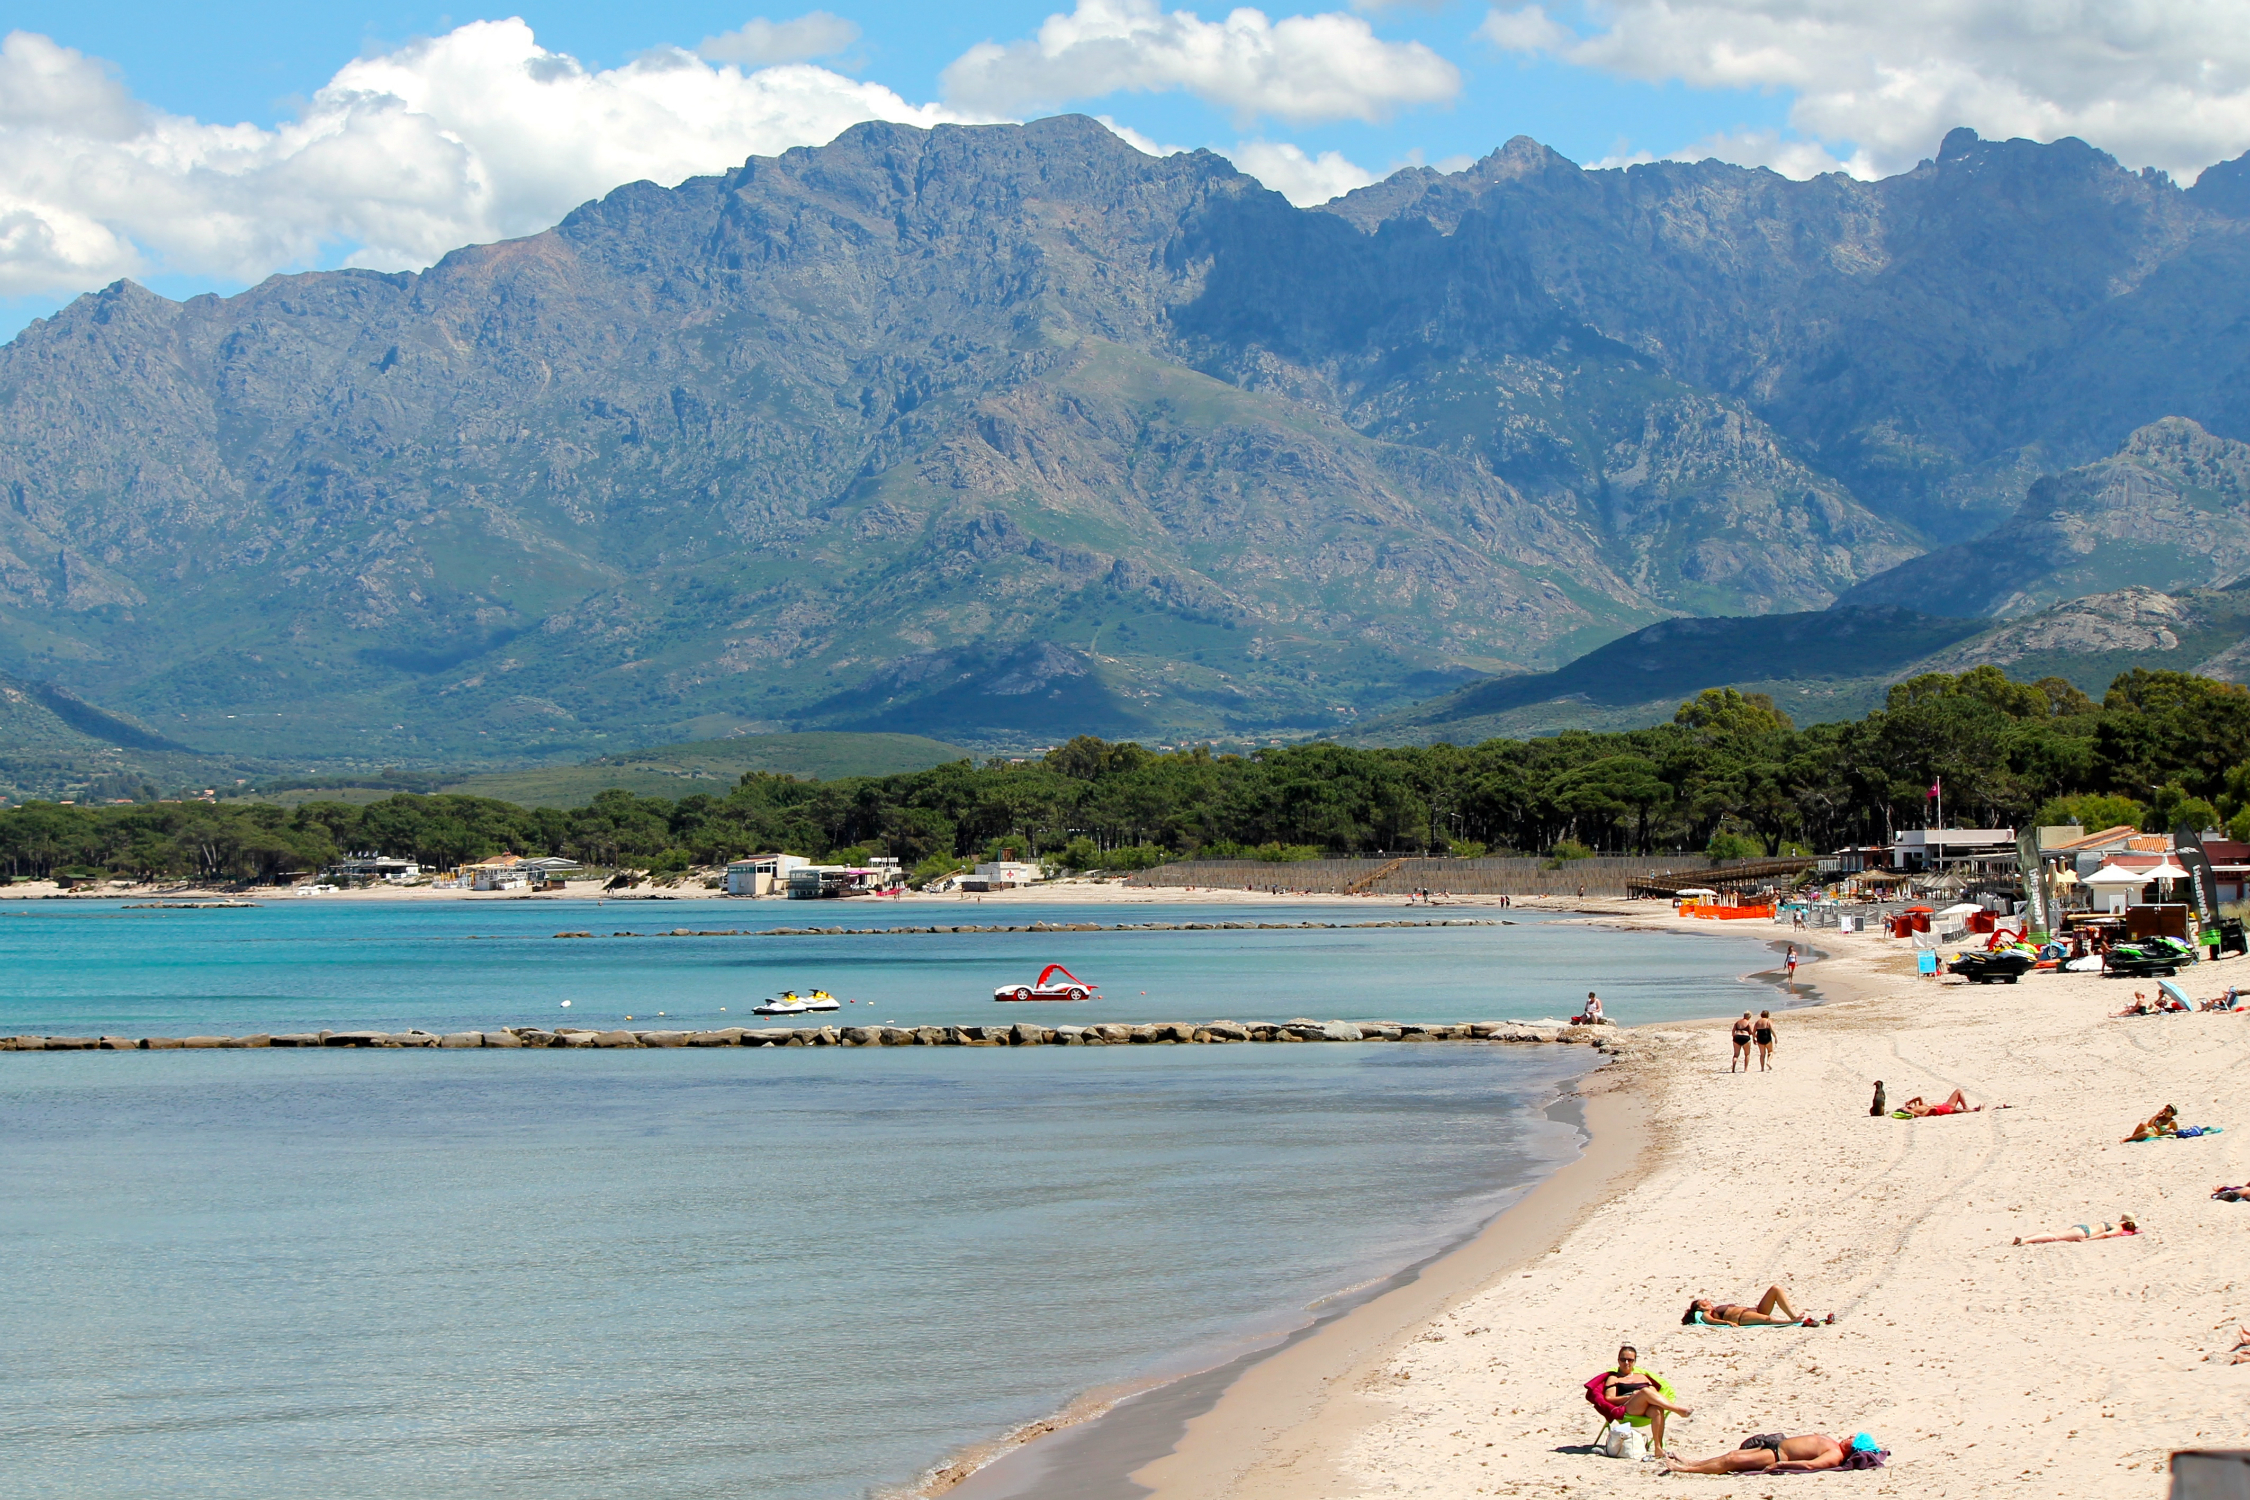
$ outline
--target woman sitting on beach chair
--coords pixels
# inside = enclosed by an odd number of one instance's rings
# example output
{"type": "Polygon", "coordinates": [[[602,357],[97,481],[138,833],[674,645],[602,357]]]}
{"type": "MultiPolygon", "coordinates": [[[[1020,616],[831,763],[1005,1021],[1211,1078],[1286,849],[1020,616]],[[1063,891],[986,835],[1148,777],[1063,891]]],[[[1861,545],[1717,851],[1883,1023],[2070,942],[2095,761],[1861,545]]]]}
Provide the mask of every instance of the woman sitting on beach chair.
{"type": "Polygon", "coordinates": [[[1670,1384],[1658,1375],[1637,1369],[1637,1349],[1625,1345],[1618,1350],[1616,1368],[1593,1377],[1586,1385],[1587,1398],[1608,1422],[1621,1422],[1650,1427],[1653,1453],[1663,1456],[1666,1417],[1671,1414],[1690,1416],[1691,1408],[1673,1402],[1670,1384]]]}
{"type": "MultiPolygon", "coordinates": [[[[1791,1305],[1784,1289],[1775,1284],[1769,1287],[1757,1305],[1753,1307],[1698,1298],[1692,1301],[1682,1319],[1683,1325],[1780,1326],[1801,1323],[1805,1326],[1814,1326],[1815,1319],[1798,1313],[1791,1305]]],[[[1834,1323],[1832,1313],[1826,1321],[1834,1323]]]]}

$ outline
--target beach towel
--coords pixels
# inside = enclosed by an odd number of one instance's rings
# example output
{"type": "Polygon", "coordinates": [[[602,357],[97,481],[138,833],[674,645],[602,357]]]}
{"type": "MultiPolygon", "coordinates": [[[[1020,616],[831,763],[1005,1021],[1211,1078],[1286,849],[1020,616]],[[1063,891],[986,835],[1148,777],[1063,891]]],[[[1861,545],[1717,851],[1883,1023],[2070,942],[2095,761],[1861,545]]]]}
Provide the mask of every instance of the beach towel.
{"type": "Polygon", "coordinates": [[[2143,1137],[2144,1140],[2173,1139],[2189,1139],[2207,1135],[2223,1133],[2223,1127],[2188,1126],[2154,1136],[2143,1137]]]}

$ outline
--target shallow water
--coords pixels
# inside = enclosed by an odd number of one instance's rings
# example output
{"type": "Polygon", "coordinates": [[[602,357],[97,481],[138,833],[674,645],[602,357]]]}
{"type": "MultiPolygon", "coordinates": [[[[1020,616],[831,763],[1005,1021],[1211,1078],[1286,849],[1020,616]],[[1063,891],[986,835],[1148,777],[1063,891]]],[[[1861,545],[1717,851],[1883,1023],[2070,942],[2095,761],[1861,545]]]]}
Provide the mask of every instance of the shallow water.
{"type": "MultiPolygon", "coordinates": [[[[46,1497],[848,1497],[909,1479],[929,1462],[1104,1385],[1182,1368],[1459,1237],[1575,1152],[1579,1136],[1538,1108],[1591,1060],[1583,1048],[1369,1045],[1336,1047],[92,1053],[0,1056],[0,1245],[12,1272],[0,1445],[11,1495],[46,1497]]],[[[561,989],[593,1020],[660,1007],[697,1022],[748,991],[809,982],[886,997],[877,1019],[966,1020],[1066,1008],[996,1007],[977,993],[1032,962],[1076,956],[1114,998],[1068,1012],[1113,1017],[1541,1014],[1598,985],[1620,1016],[1715,1012],[1749,996],[1738,977],[1768,957],[1754,941],[1526,927],[1419,931],[576,941],[482,936],[594,925],[559,905],[103,914],[59,903],[0,924],[5,1031],[181,1032],[553,1020],[561,989]]],[[[605,929],[776,925],[801,908],[679,905],[605,929]]]]}
{"type": "Polygon", "coordinates": [[[1482,914],[1381,907],[1211,907],[1177,903],[1069,910],[1000,901],[906,907],[854,902],[718,901],[595,903],[581,900],[353,904],[294,898],[247,910],[146,910],[109,903],[0,903],[0,1030],[41,1034],[179,1035],[418,1027],[440,1031],[520,1024],[763,1024],[750,1008],[783,989],[825,988],[849,1003],[827,1020],[925,1024],[1383,1017],[1430,1021],[1570,1016],[1598,988],[1612,1017],[1626,1023],[1708,1013],[1752,999],[1739,977],[1772,958],[1753,937],[1596,929],[1528,914],[1508,926],[1261,931],[751,937],[655,937],[674,928],[706,929],[1092,921],[1366,921],[1482,914]],[[994,1005],[995,986],[1030,981],[1051,961],[1102,988],[1087,1004],[994,1005]],[[588,930],[596,939],[556,939],[554,932],[588,930]]]}

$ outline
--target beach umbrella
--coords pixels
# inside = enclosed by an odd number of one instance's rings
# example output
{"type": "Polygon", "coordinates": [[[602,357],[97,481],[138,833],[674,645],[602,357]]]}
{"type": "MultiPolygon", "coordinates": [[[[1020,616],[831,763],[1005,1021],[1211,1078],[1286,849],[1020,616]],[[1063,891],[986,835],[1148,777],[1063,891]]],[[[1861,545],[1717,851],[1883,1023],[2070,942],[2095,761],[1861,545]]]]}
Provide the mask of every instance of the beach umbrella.
{"type": "Polygon", "coordinates": [[[2174,880],[2190,878],[2188,871],[2168,859],[2159,865],[2141,873],[2144,880],[2174,880]]]}
{"type": "Polygon", "coordinates": [[[2080,880],[2073,870],[2066,867],[2057,871],[2053,877],[2053,883],[2058,887],[2063,887],[2079,884],[2080,880]]]}
{"type": "Polygon", "coordinates": [[[1928,914],[1934,913],[1934,908],[1925,904],[1909,905],[1902,910],[1907,914],[1920,913],[1928,914]]]}
{"type": "Polygon", "coordinates": [[[2093,886],[2143,886],[2155,877],[2151,872],[2132,870],[2121,867],[2105,865],[2084,878],[2084,883],[2093,886]]]}
{"type": "Polygon", "coordinates": [[[1703,897],[1717,896],[1717,892],[1710,888],[1694,887],[1696,888],[1684,888],[1676,892],[1677,896],[1686,897],[1690,896],[1703,897]]]}

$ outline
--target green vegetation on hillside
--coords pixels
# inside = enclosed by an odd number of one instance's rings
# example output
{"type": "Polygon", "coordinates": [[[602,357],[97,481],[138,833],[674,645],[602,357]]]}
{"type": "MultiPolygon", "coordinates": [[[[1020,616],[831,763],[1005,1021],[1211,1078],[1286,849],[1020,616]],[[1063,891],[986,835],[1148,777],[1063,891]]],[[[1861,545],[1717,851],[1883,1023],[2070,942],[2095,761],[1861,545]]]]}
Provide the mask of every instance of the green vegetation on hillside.
{"type": "Polygon", "coordinates": [[[1366,751],[1325,743],[1230,755],[1158,752],[1081,736],[1028,763],[957,761],[910,773],[810,781],[754,770],[722,795],[699,792],[674,800],[603,790],[585,808],[529,807],[458,793],[393,795],[366,806],[163,804],[100,809],[39,803],[0,814],[0,865],[18,876],[73,869],[251,879],[320,866],[343,850],[374,849],[443,866],[504,850],[669,871],[775,848],[815,857],[887,852],[928,875],[1006,847],[1087,867],[1131,867],[1198,851],[1290,858],[1310,852],[1514,850],[1740,852],[1885,841],[1891,829],[1922,824],[1928,787],[1941,778],[1952,818],[1981,826],[2137,817],[2163,828],[2184,817],[2250,834],[2250,690],[2183,673],[2137,671],[2119,676],[2099,705],[2061,678],[2025,685],[1986,665],[1958,675],[1928,674],[1892,687],[1885,707],[1857,722],[1797,728],[1766,699],[1714,688],[1679,706],[1671,724],[1619,734],[1567,733],[1551,739],[1366,751]]]}

